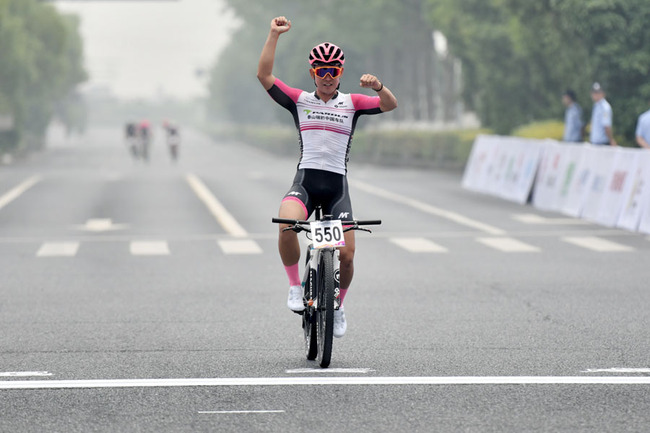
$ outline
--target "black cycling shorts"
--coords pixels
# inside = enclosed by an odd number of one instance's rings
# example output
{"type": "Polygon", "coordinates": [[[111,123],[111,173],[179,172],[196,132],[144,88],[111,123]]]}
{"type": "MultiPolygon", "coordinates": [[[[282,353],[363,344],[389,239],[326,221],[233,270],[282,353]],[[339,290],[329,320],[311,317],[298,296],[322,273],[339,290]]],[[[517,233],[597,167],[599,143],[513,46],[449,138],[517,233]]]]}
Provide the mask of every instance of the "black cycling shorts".
{"type": "Polygon", "coordinates": [[[292,186],[288,193],[284,196],[283,201],[288,200],[294,200],[302,203],[305,213],[305,220],[309,218],[317,205],[321,206],[323,210],[323,215],[332,215],[333,219],[348,220],[354,220],[351,204],[347,179],[345,175],[327,171],[315,169],[298,169],[292,186]]]}

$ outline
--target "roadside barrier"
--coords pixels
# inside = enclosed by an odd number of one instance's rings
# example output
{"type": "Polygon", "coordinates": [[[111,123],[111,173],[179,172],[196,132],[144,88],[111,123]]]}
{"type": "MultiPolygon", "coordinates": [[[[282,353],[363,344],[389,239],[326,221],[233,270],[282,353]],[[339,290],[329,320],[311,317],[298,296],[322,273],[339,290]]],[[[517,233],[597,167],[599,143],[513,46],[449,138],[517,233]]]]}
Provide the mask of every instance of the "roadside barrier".
{"type": "Polygon", "coordinates": [[[531,203],[536,209],[560,213],[610,227],[616,227],[650,234],[650,151],[643,149],[601,146],[584,143],[566,143],[553,140],[542,140],[500,136],[480,135],[475,140],[463,174],[462,186],[466,189],[499,197],[522,204],[531,203]]]}

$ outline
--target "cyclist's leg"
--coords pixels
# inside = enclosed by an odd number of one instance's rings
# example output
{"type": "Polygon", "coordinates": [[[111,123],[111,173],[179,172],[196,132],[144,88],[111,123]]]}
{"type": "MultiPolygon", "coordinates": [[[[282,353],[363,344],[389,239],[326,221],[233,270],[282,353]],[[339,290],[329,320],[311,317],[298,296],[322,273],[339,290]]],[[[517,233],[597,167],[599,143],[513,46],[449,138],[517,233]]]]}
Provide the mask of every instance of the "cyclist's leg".
{"type": "MultiPolygon", "coordinates": [[[[355,238],[354,231],[349,231],[344,233],[345,246],[339,249],[340,271],[340,299],[342,303],[353,278],[354,270],[355,238]]],[[[347,180],[346,176],[342,176],[337,179],[337,188],[330,207],[327,210],[334,218],[342,220],[354,220],[353,213],[347,180]]]]}
{"type": "MultiPolygon", "coordinates": [[[[310,204],[308,193],[303,185],[304,177],[304,172],[299,171],[296,175],[292,186],[283,199],[279,211],[279,218],[305,220],[309,217],[310,212],[309,208],[310,204]]],[[[300,245],[297,237],[297,233],[293,231],[283,231],[288,225],[284,224],[280,224],[278,245],[280,256],[290,281],[290,286],[300,285],[300,280],[298,268],[300,257],[300,245]]]]}
{"type": "MultiPolygon", "coordinates": [[[[278,246],[283,265],[290,266],[298,263],[300,258],[300,247],[296,231],[283,231],[285,228],[291,226],[286,224],[279,224],[279,239],[278,246]]],[[[281,204],[279,212],[279,218],[292,219],[297,219],[301,220],[306,219],[306,213],[304,205],[300,201],[292,199],[284,199],[281,204]]]]}

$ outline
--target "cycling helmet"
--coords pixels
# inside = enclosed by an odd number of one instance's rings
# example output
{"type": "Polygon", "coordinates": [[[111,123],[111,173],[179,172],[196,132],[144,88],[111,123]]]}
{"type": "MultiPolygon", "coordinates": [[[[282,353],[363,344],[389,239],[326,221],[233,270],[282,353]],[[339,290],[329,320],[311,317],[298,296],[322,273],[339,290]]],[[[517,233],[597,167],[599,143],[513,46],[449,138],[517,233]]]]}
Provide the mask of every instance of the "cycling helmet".
{"type": "Polygon", "coordinates": [[[344,54],[341,48],[334,44],[328,42],[324,42],[314,47],[311,51],[309,55],[309,61],[312,66],[316,63],[340,63],[341,67],[344,64],[345,60],[344,54]]]}

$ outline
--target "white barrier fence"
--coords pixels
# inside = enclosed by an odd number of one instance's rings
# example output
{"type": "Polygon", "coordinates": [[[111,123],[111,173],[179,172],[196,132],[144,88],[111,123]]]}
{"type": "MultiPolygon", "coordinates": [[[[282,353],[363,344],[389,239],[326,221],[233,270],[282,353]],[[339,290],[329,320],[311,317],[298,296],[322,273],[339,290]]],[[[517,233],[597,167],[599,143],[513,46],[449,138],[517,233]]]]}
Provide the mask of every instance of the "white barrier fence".
{"type": "Polygon", "coordinates": [[[540,140],[512,137],[480,135],[475,141],[465,169],[462,184],[467,189],[496,196],[519,203],[527,203],[530,197],[533,206],[541,210],[559,212],[606,226],[650,233],[650,150],[557,142],[553,140],[540,140]]]}

